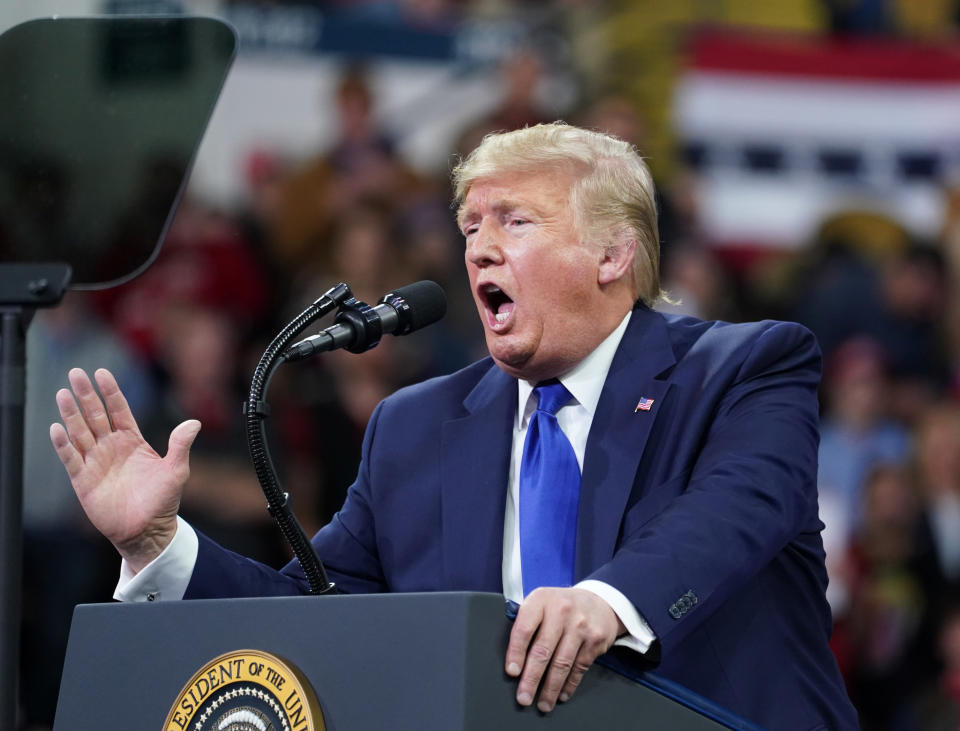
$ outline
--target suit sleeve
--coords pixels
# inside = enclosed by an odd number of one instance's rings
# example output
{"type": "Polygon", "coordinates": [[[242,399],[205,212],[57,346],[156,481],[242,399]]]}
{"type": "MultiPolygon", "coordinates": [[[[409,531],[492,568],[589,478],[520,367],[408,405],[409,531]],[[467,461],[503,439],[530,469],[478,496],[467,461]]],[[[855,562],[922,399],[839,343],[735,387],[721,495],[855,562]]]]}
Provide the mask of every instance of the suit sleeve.
{"type": "MultiPolygon", "coordinates": [[[[370,509],[369,456],[382,405],[378,405],[368,425],[363,442],[361,464],[356,481],[350,488],[344,505],[331,521],[314,536],[312,543],[331,580],[342,593],[371,593],[385,591],[385,586],[377,554],[373,517],[370,509]]],[[[184,599],[295,595],[308,593],[309,587],[298,560],[293,560],[280,571],[230,551],[198,532],[198,547],[197,560],[184,599]]]]}
{"type": "Polygon", "coordinates": [[[760,333],[714,409],[714,415],[692,465],[685,489],[660,512],[623,539],[612,559],[588,577],[609,583],[624,593],[653,628],[665,656],[732,595],[773,560],[800,532],[818,530],[816,482],[820,353],[812,334],[795,324],[777,323],[760,333]]]}

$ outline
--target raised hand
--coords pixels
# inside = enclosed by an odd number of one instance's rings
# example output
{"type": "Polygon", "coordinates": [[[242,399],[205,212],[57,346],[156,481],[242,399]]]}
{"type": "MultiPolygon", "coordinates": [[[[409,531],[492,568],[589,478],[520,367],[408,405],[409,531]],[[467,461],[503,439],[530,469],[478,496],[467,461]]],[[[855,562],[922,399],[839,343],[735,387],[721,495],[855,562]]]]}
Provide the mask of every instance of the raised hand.
{"type": "Polygon", "coordinates": [[[176,518],[183,489],[189,475],[189,449],[201,427],[198,420],[184,421],[171,432],[167,454],[162,458],[145,440],[113,375],[103,368],[93,373],[103,398],[102,401],[84,370],[75,367],[67,374],[71,388],[58,391],[55,398],[64,424],[54,423],[50,428],[51,440],[85,512],[93,524],[117,549],[134,571],[138,571],[159,555],[176,533],[176,518]]]}

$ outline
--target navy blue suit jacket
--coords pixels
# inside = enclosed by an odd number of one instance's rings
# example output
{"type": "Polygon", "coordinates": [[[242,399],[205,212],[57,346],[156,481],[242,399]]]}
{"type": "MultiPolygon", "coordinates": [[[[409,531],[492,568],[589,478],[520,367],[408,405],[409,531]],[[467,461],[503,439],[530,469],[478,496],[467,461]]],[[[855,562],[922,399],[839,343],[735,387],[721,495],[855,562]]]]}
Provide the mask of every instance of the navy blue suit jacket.
{"type": "MultiPolygon", "coordinates": [[[[576,579],[595,578],[617,587],[633,602],[658,637],[659,673],[772,730],[853,729],[858,724],[827,642],[831,629],[816,491],[820,355],[813,336],[797,324],[768,322],[733,325],[660,314],[638,305],[612,363],[592,425],[584,458],[576,556],[576,579]],[[635,409],[641,398],[653,399],[649,411],[635,409]]],[[[501,593],[503,527],[513,423],[517,407],[517,384],[488,358],[453,374],[398,391],[378,406],[366,431],[359,474],[340,513],[312,539],[332,579],[346,592],[475,590],[501,593]]],[[[306,590],[296,563],[278,572],[227,551],[201,536],[199,557],[186,597],[288,594],[306,590]]]]}

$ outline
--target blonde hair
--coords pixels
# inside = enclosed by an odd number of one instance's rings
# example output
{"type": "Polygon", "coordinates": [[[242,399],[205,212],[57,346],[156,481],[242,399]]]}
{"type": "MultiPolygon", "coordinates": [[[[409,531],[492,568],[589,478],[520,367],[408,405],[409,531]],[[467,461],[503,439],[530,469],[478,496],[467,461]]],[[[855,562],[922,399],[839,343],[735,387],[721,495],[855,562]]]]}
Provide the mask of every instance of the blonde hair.
{"type": "Polygon", "coordinates": [[[662,295],[659,278],[659,239],[654,185],[649,170],[641,157],[631,145],[613,136],[572,126],[562,122],[553,122],[508,132],[488,134],[477,148],[456,166],[452,173],[456,205],[462,205],[470,187],[478,181],[513,172],[568,171],[576,177],[569,196],[577,230],[584,240],[611,247],[637,242],[630,278],[634,297],[651,306],[662,295]]]}

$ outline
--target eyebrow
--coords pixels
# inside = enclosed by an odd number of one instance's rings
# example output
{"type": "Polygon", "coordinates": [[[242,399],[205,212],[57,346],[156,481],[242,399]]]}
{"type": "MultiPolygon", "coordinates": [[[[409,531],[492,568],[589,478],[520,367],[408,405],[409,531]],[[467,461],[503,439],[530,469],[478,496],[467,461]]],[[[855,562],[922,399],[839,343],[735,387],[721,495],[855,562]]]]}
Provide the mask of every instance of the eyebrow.
{"type": "MultiPolygon", "coordinates": [[[[544,217],[544,213],[530,202],[522,202],[519,200],[507,198],[494,199],[490,204],[493,209],[499,213],[520,209],[528,211],[533,215],[537,217],[544,217]]],[[[458,225],[461,229],[466,221],[477,217],[478,215],[475,209],[469,208],[464,204],[457,210],[457,221],[458,225]]]]}
{"type": "Polygon", "coordinates": [[[470,218],[476,215],[474,211],[467,209],[463,203],[458,209],[456,215],[457,226],[462,230],[465,222],[470,218]]]}

